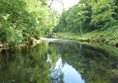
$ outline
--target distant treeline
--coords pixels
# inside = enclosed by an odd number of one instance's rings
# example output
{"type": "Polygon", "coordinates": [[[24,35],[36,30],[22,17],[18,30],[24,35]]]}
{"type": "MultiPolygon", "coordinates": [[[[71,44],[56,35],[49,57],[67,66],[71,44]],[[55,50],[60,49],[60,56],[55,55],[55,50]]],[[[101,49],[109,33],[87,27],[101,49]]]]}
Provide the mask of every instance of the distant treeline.
{"type": "Polygon", "coordinates": [[[80,0],[80,2],[76,5],[71,8],[67,11],[63,12],[62,16],[60,18],[59,24],[57,26],[55,30],[55,32],[67,32],[80,33],[82,34],[84,32],[89,32],[95,30],[102,30],[108,28],[112,28],[112,26],[117,26],[118,18],[118,0],[80,0]]]}

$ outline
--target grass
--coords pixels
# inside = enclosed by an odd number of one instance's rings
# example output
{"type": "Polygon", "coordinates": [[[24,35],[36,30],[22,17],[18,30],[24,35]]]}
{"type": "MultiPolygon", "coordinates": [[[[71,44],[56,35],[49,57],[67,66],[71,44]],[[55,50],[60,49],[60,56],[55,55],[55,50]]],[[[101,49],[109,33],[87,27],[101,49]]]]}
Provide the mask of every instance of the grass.
{"type": "Polygon", "coordinates": [[[95,30],[87,33],[83,33],[81,36],[81,34],[69,33],[54,33],[56,34],[52,36],[55,38],[61,38],[72,39],[77,40],[83,42],[92,42],[101,43],[114,46],[118,47],[118,26],[113,26],[115,27],[108,28],[104,30],[95,30]]]}

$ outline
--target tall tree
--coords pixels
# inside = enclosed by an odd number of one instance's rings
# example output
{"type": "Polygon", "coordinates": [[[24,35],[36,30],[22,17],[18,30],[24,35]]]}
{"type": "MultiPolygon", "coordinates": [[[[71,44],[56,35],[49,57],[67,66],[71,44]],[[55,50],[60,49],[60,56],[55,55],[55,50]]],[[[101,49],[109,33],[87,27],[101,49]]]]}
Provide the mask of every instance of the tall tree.
{"type": "Polygon", "coordinates": [[[90,0],[88,1],[91,7],[92,13],[91,21],[91,25],[95,28],[100,28],[105,27],[113,22],[114,22],[114,18],[112,16],[114,13],[114,8],[115,10],[114,6],[115,8],[113,0],[90,0]]]}
{"type": "MultiPolygon", "coordinates": [[[[50,22],[50,18],[51,14],[54,14],[54,11],[49,12],[49,8],[47,2],[47,0],[16,0],[18,1],[12,0],[3,0],[1,1],[0,2],[0,41],[3,43],[7,43],[13,45],[20,44],[18,43],[23,43],[27,41],[29,41],[33,39],[39,39],[39,37],[48,35],[48,34],[52,32],[52,28],[54,28],[55,24],[53,24],[50,22]]],[[[58,15],[53,15],[52,19],[56,17],[58,15]]],[[[55,19],[55,23],[56,21],[58,19],[55,19]]]]}

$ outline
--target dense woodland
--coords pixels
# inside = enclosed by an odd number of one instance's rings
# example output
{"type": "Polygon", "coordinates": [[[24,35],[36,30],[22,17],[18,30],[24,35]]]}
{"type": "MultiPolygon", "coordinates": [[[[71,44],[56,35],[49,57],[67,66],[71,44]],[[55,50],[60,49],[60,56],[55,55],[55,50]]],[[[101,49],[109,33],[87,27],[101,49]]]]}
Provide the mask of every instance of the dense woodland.
{"type": "Polygon", "coordinates": [[[54,26],[56,26],[58,14],[54,11],[50,9],[48,5],[47,0],[0,0],[0,40],[2,44],[8,43],[10,45],[14,45],[22,43],[28,42],[34,39],[39,39],[39,37],[44,36],[44,37],[50,34],[53,30],[54,26]]]}
{"type": "Polygon", "coordinates": [[[62,16],[59,23],[57,27],[57,30],[55,31],[71,32],[81,33],[81,34],[86,31],[90,31],[98,29],[108,28],[115,25],[116,26],[118,18],[118,1],[116,0],[80,0],[80,2],[78,4],[71,8],[67,11],[63,12],[62,16]]]}
{"type": "Polygon", "coordinates": [[[84,42],[82,41],[93,42],[102,43],[115,46],[118,47],[118,35],[117,37],[118,31],[118,0],[80,0],[80,2],[76,5],[72,7],[67,11],[63,12],[59,22],[54,31],[60,33],[53,37],[58,37],[74,39],[78,40],[84,42]],[[63,34],[63,33],[67,33],[68,34],[63,34]]]}
{"type": "Polygon", "coordinates": [[[69,9],[65,11],[63,0],[56,0],[61,3],[63,7],[62,14],[60,14],[56,11],[51,8],[51,6],[55,0],[4,0],[0,0],[0,83],[58,83],[64,83],[64,81],[69,79],[73,81],[80,78],[86,83],[118,83],[118,47],[118,32],[118,0],[81,0],[75,5],[69,9]],[[57,38],[67,38],[65,39],[53,39],[57,42],[43,42],[35,46],[32,42],[37,43],[38,39],[40,42],[42,37],[57,38]],[[65,64],[70,66],[64,69],[67,73],[67,77],[65,80],[63,70],[65,64]],[[72,71],[68,69],[74,69],[72,71]],[[58,77],[55,79],[52,77],[58,77]],[[62,75],[60,74],[62,70],[62,75]],[[71,77],[74,78],[75,79],[71,79],[71,77]],[[79,75],[79,78],[76,76],[79,75]],[[58,60],[60,60],[59,62],[58,64],[58,60]]]}
{"type": "Polygon", "coordinates": [[[55,32],[56,33],[73,33],[79,35],[85,34],[89,32],[90,33],[94,31],[96,31],[97,34],[95,36],[93,33],[88,36],[92,35],[91,36],[92,38],[97,37],[97,36],[99,33],[102,34],[98,36],[103,37],[108,39],[101,39],[105,41],[105,42],[114,41],[110,43],[114,43],[115,40],[115,44],[117,44],[118,43],[117,41],[118,37],[117,36],[118,30],[117,26],[118,28],[118,1],[116,0],[80,0],[80,2],[74,6],[72,7],[67,11],[62,11],[64,12],[60,15],[55,11],[50,8],[50,5],[53,4],[53,0],[51,4],[47,4],[49,0],[0,0],[0,43],[3,44],[15,45],[24,43],[29,42],[35,39],[39,39],[41,37],[48,37],[50,34],[55,32]],[[100,32],[102,32],[103,30],[103,33],[100,32]],[[106,34],[108,35],[103,35],[106,34]]]}

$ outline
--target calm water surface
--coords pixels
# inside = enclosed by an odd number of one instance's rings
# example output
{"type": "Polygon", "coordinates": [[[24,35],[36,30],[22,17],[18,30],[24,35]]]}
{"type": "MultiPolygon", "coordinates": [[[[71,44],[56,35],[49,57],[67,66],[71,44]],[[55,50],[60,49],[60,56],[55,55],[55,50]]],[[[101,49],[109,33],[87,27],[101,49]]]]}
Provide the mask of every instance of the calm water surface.
{"type": "Polygon", "coordinates": [[[16,49],[12,51],[8,51],[2,50],[0,54],[0,83],[118,83],[118,49],[116,48],[107,48],[109,47],[99,48],[93,47],[86,45],[82,45],[78,43],[68,41],[64,42],[53,42],[51,39],[51,42],[45,42],[41,44],[35,46],[29,47],[25,47],[21,49],[16,49]]]}

